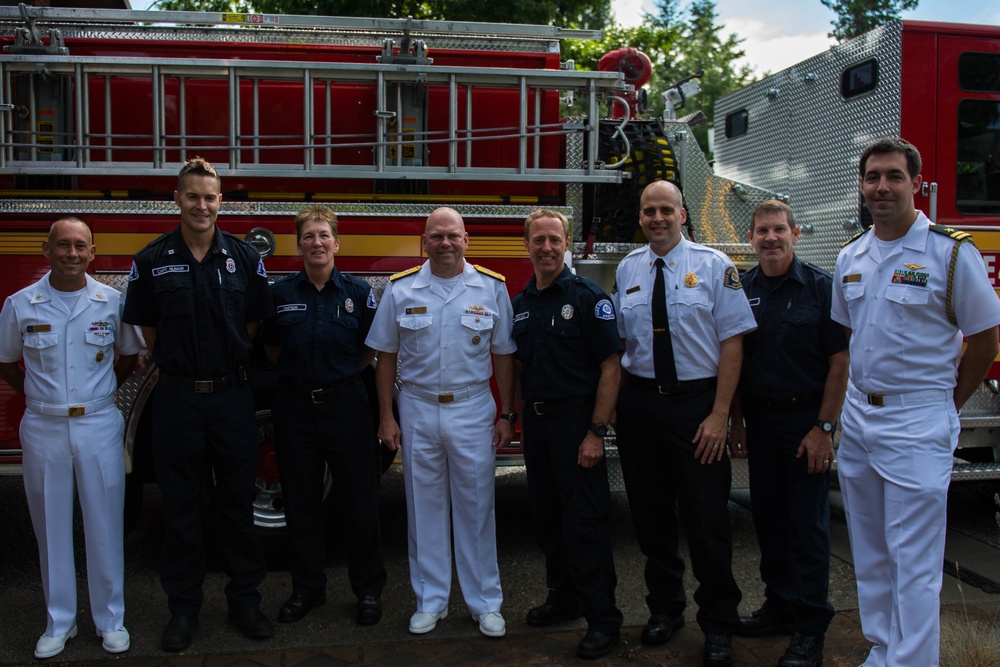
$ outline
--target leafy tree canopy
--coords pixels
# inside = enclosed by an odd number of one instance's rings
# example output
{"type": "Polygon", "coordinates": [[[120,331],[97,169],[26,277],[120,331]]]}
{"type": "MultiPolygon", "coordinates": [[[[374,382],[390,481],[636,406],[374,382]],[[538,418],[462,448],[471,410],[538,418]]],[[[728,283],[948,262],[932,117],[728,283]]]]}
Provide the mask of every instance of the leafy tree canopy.
{"type": "Polygon", "coordinates": [[[828,35],[835,38],[840,42],[858,36],[891,20],[900,18],[902,11],[912,10],[917,7],[919,0],[821,0],[822,4],[833,11],[838,15],[836,20],[830,21],[834,28],[828,35]]]}

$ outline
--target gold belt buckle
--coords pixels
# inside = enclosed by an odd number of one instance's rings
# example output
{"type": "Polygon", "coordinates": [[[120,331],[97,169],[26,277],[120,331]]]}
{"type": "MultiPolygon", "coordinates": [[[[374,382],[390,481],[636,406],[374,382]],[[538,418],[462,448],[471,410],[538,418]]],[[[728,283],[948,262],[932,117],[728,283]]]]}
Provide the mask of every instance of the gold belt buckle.
{"type": "Polygon", "coordinates": [[[68,409],[68,417],[77,417],[85,415],[85,407],[81,405],[71,406],[68,409]]]}
{"type": "Polygon", "coordinates": [[[454,393],[443,393],[438,395],[438,403],[450,403],[454,402],[454,393]]]}
{"type": "Polygon", "coordinates": [[[880,407],[884,407],[885,404],[884,399],[884,395],[880,394],[873,394],[869,393],[867,396],[868,400],[868,404],[873,406],[880,407]]]}
{"type": "Polygon", "coordinates": [[[196,380],[195,383],[195,393],[212,393],[214,389],[214,382],[211,380],[196,380]]]}

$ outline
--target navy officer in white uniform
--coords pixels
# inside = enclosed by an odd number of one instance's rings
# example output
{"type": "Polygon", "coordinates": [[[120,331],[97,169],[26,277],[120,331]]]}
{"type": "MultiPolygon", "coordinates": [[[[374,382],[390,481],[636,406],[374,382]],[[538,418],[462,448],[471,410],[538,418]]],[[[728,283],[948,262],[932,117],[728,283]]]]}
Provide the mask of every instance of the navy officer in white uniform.
{"type": "Polygon", "coordinates": [[[1000,303],[989,281],[981,256],[967,234],[932,224],[914,205],[913,196],[921,190],[921,159],[915,146],[898,137],[886,137],[868,145],[859,162],[860,186],[874,226],[844,247],[836,263],[831,314],[850,334],[849,384],[843,411],[838,471],[854,560],[863,633],[873,645],[864,667],[933,667],[938,665],[940,645],[939,604],[945,543],[947,495],[960,426],[957,412],[983,380],[997,354],[1000,303]]]}
{"type": "Polygon", "coordinates": [[[408,628],[414,634],[428,633],[447,615],[451,580],[452,534],[454,538],[458,579],[469,611],[485,636],[498,637],[505,635],[505,623],[501,614],[502,596],[496,549],[494,502],[495,448],[510,444],[513,426],[513,375],[512,306],[502,276],[464,261],[469,238],[461,215],[451,208],[438,208],[427,219],[422,241],[428,260],[422,265],[392,276],[378,307],[366,344],[379,352],[376,373],[380,418],[378,436],[389,449],[402,449],[407,514],[410,578],[416,597],[416,609],[408,628]],[[494,425],[497,409],[488,382],[495,371],[501,402],[501,419],[494,425]],[[401,389],[398,400],[399,424],[393,416],[392,402],[398,362],[401,389]]]}
{"type": "Polygon", "coordinates": [[[68,639],[77,635],[77,588],[73,541],[74,489],[78,492],[84,522],[90,607],[96,630],[107,653],[121,653],[130,649],[130,636],[124,625],[124,590],[123,521],[125,479],[124,420],[113,399],[116,388],[131,373],[142,345],[133,327],[122,324],[123,294],[87,275],[86,270],[96,251],[90,228],[79,219],[70,217],[55,221],[41,247],[52,268],[40,281],[8,297],[0,314],[0,376],[26,398],[26,409],[19,428],[23,453],[23,481],[38,548],[47,617],[45,633],[36,641],[35,658],[50,658],[62,652],[68,639]]]}
{"type": "Polygon", "coordinates": [[[616,430],[624,480],[638,543],[645,558],[646,601],[651,615],[640,637],[645,644],[662,645],[684,624],[685,592],[683,583],[684,563],[679,551],[679,532],[682,525],[687,536],[693,572],[699,583],[693,597],[698,606],[697,621],[706,637],[703,664],[707,667],[725,667],[733,663],[731,636],[739,622],[737,607],[742,597],[732,573],[732,551],[728,507],[732,468],[725,454],[730,406],[740,376],[743,335],[757,327],[732,261],[719,251],[686,240],[680,230],[687,218],[680,190],[670,181],[655,181],[645,188],[640,201],[640,224],[650,244],[627,255],[618,266],[612,298],[619,313],[618,328],[625,345],[622,386],[618,397],[616,430]]]}

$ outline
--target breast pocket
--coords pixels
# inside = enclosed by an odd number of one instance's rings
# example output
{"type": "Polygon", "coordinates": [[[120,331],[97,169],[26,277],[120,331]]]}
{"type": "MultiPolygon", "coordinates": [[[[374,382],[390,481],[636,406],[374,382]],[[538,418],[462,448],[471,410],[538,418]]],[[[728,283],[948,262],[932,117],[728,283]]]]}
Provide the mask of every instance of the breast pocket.
{"type": "Polygon", "coordinates": [[[23,339],[23,354],[26,364],[30,361],[33,366],[40,369],[44,373],[61,370],[61,362],[58,345],[59,341],[58,332],[46,332],[44,333],[27,333],[23,339]]]}
{"type": "Polygon", "coordinates": [[[247,285],[244,277],[240,272],[232,273],[221,271],[219,281],[210,281],[215,297],[214,303],[220,305],[231,319],[230,321],[238,322],[242,321],[246,313],[246,301],[247,285]]]}
{"type": "Polygon", "coordinates": [[[280,333],[279,341],[283,347],[291,345],[304,345],[308,339],[309,333],[304,325],[305,324],[307,315],[305,311],[290,311],[280,313],[276,316],[275,321],[280,333]]]}
{"type": "Polygon", "coordinates": [[[489,353],[490,343],[494,322],[493,318],[489,316],[471,315],[461,315],[461,322],[462,326],[461,333],[463,337],[462,349],[472,356],[489,353]]]}
{"type": "Polygon", "coordinates": [[[671,321],[671,331],[688,334],[698,332],[700,323],[712,320],[711,303],[706,292],[697,288],[684,288],[679,290],[675,290],[676,294],[674,301],[675,307],[670,315],[675,315],[678,321],[676,325],[671,321]]]}
{"type": "Polygon", "coordinates": [[[620,300],[621,316],[625,332],[625,338],[629,341],[635,341],[641,334],[652,330],[652,321],[651,306],[649,302],[650,293],[646,292],[636,292],[632,294],[624,294],[620,300]]]}
{"type": "Polygon", "coordinates": [[[358,351],[358,343],[357,339],[359,328],[359,324],[357,320],[352,317],[339,317],[334,320],[331,332],[333,342],[339,351],[350,354],[358,351]]]}
{"type": "Polygon", "coordinates": [[[160,315],[164,320],[179,319],[188,319],[190,315],[191,304],[193,303],[191,278],[188,272],[182,273],[171,273],[161,276],[153,276],[153,290],[160,315]]]}
{"type": "Polygon", "coordinates": [[[902,332],[910,330],[917,320],[917,310],[927,305],[929,298],[929,292],[927,288],[908,285],[891,284],[887,288],[885,294],[885,306],[884,325],[889,332],[902,332]]]}
{"type": "Polygon", "coordinates": [[[820,332],[821,315],[819,307],[811,306],[782,311],[778,318],[781,325],[778,329],[778,340],[773,341],[784,348],[801,347],[806,341],[817,340],[820,332]]]}
{"type": "Polygon", "coordinates": [[[113,346],[115,339],[115,335],[114,331],[85,331],[85,343],[86,367],[90,370],[96,370],[102,367],[106,364],[113,364],[114,358],[114,351],[113,346]]]}
{"type": "Polygon", "coordinates": [[[413,354],[430,352],[431,346],[431,326],[433,322],[432,315],[406,315],[399,317],[398,321],[401,352],[413,354]]]}

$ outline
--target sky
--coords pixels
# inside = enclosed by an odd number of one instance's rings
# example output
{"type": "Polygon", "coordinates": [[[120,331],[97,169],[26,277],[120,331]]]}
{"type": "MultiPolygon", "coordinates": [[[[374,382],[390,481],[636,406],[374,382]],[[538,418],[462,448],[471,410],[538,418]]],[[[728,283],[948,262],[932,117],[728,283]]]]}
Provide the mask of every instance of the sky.
{"type": "MultiPolygon", "coordinates": [[[[724,26],[723,35],[734,33],[745,39],[741,46],[746,53],[745,61],[756,73],[775,72],[821,52],[836,41],[826,36],[833,28],[831,21],[837,16],[818,0],[767,0],[754,2],[746,0],[716,0],[717,22],[724,26]]],[[[907,19],[1000,25],[1000,3],[993,0],[920,0],[917,10],[904,12],[902,18],[907,19]]],[[[627,26],[639,25],[644,12],[655,12],[654,0],[611,0],[617,22],[627,26]]]]}

